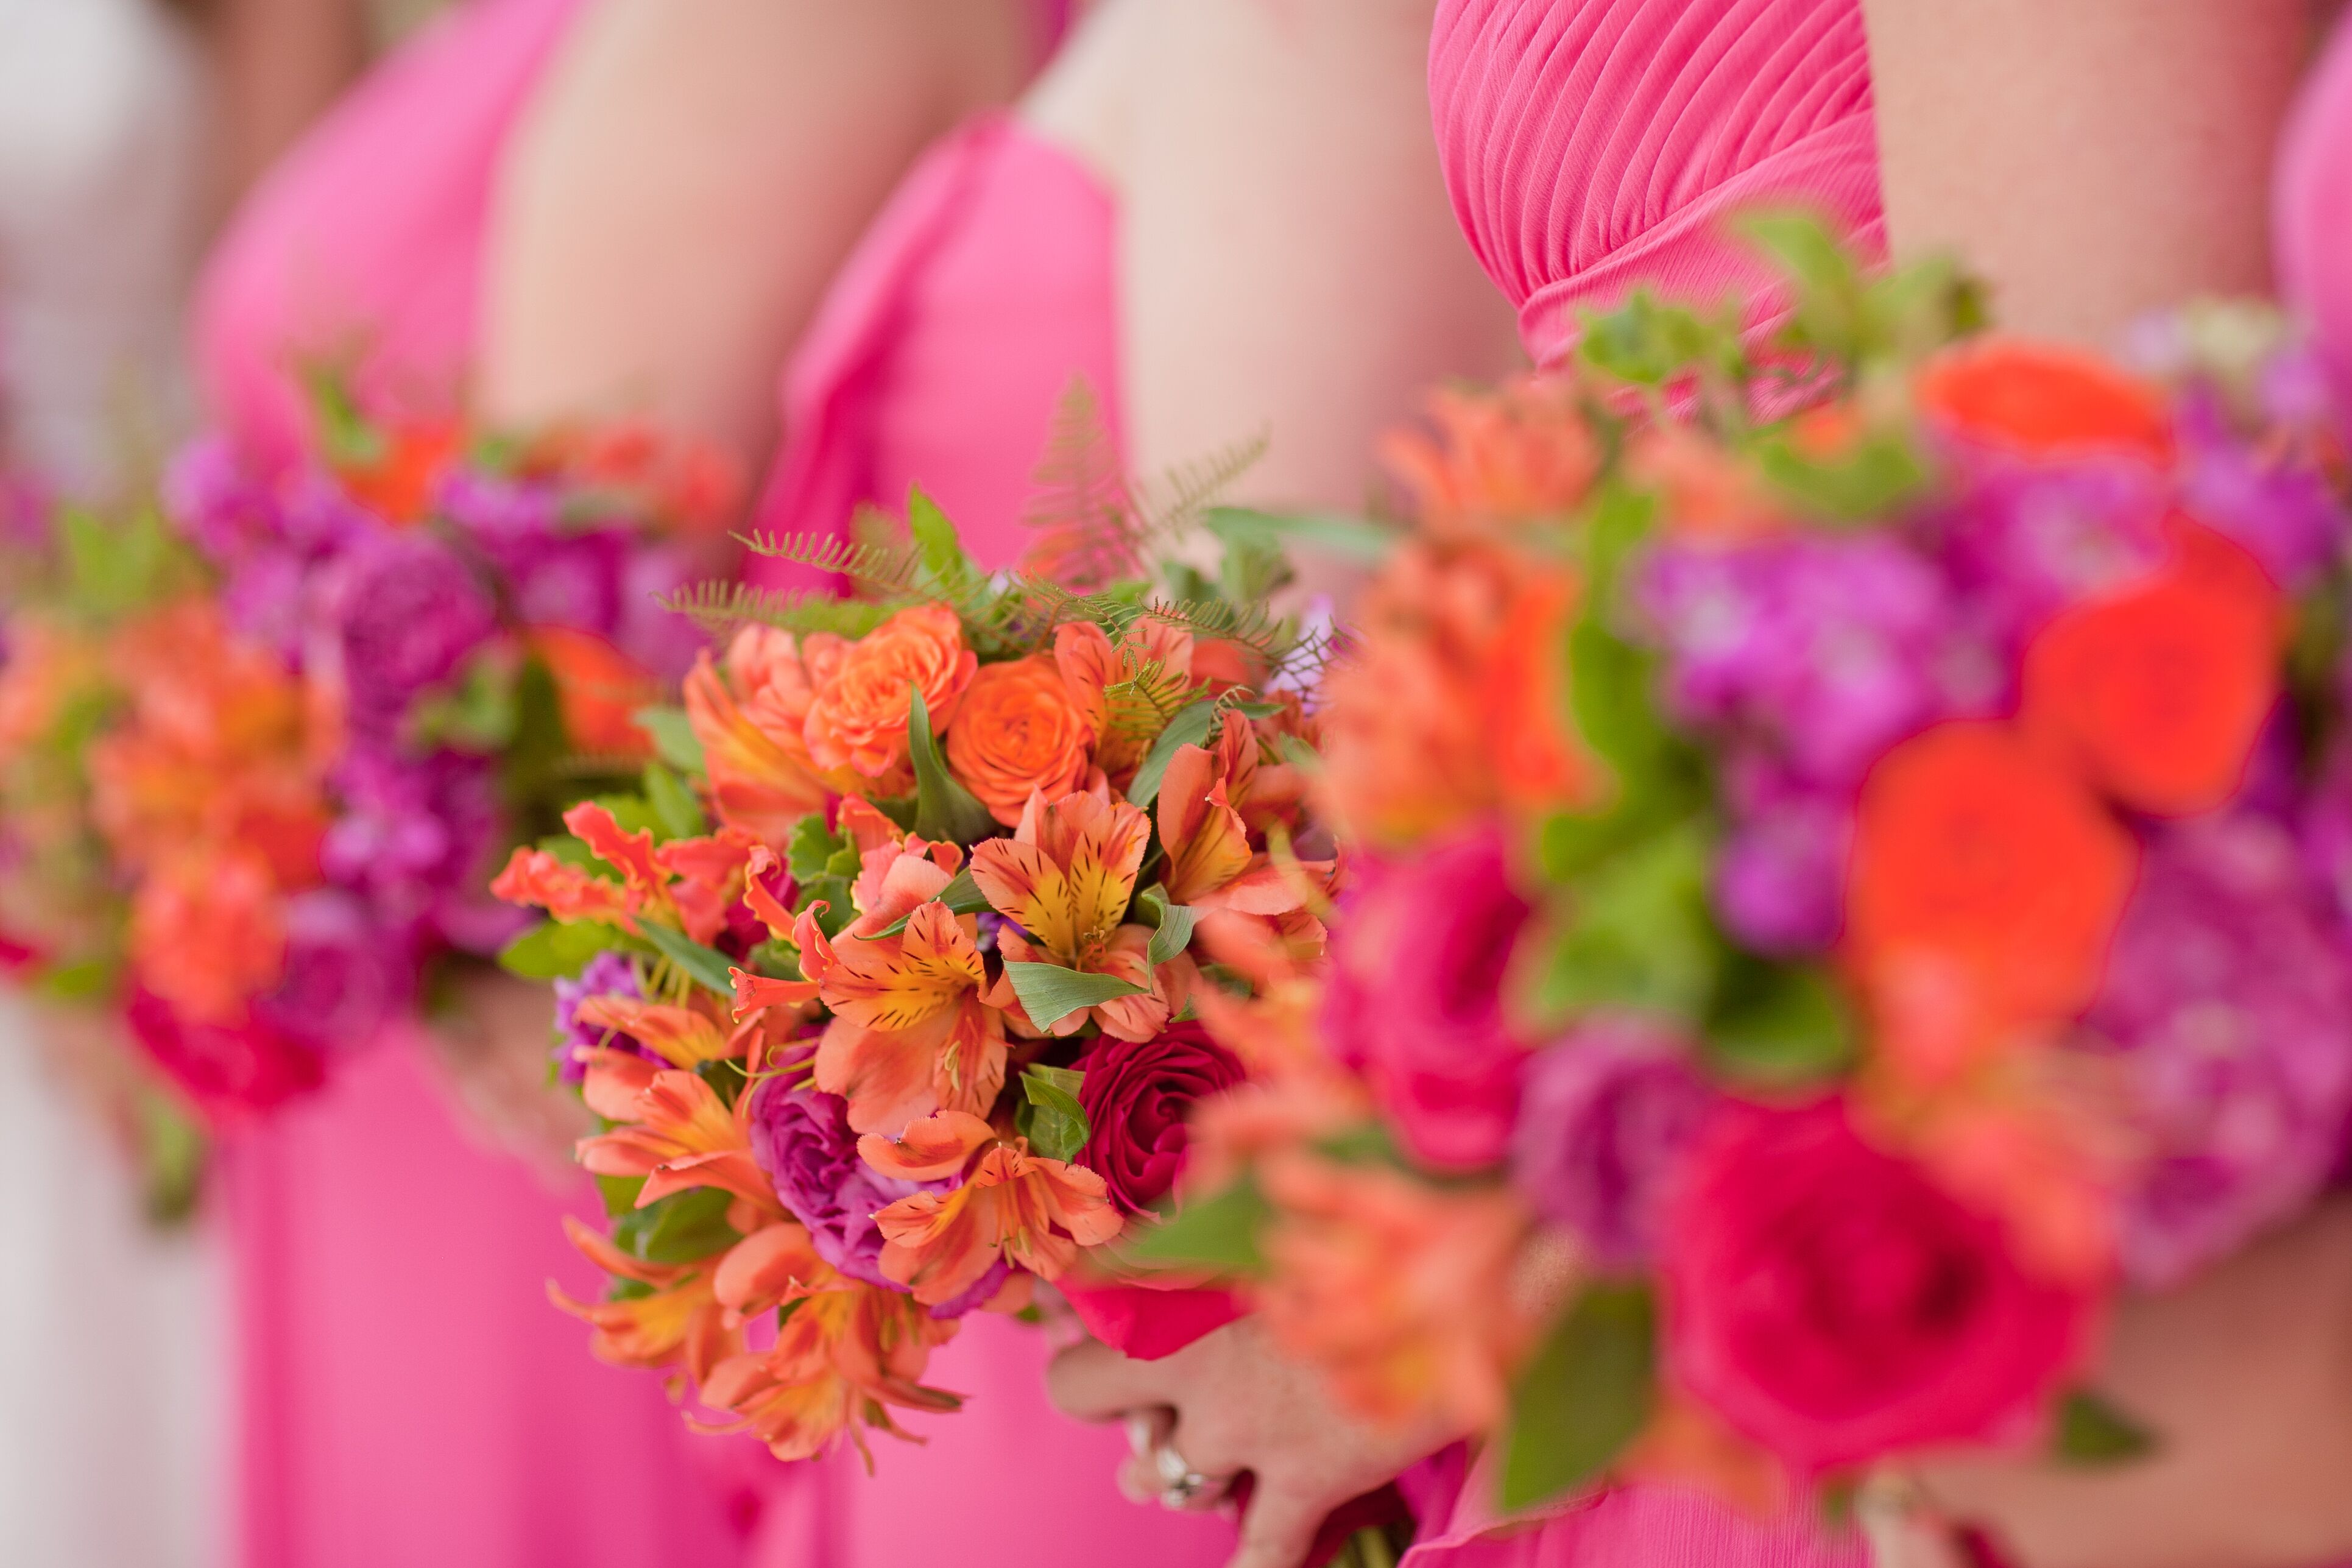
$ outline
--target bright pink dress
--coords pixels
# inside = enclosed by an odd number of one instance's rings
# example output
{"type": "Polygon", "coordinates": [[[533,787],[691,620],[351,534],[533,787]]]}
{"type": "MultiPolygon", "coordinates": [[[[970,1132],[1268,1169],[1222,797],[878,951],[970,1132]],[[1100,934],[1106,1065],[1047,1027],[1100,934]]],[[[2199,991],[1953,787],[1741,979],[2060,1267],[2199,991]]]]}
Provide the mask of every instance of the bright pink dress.
{"type": "MultiPolygon", "coordinates": [[[[1023,520],[1065,391],[1081,380],[1098,396],[1108,435],[1119,438],[1115,268],[1118,223],[1114,203],[1087,170],[1006,116],[987,116],[946,139],[918,163],[845,268],[782,380],[785,446],[758,510],[762,531],[839,534],[863,502],[898,508],[917,482],[946,510],[983,566],[1009,565],[1026,543],[1023,520]]],[[[1003,1320],[977,1314],[931,1363],[930,1381],[976,1396],[956,1415],[908,1422],[929,1437],[925,1448],[878,1443],[876,1479],[831,1466],[825,1525],[856,1544],[855,1552],[768,1558],[765,1568],[802,1562],[887,1563],[947,1557],[964,1568],[1082,1568],[1110,1562],[1139,1568],[1195,1568],[1223,1562],[1234,1535],[1223,1521],[1138,1507],[1118,1495],[1112,1479],[1127,1447],[1118,1428],[1075,1423],[1054,1412],[1044,1392],[1045,1335],[1003,1320]],[[1002,1519],[1005,1532],[942,1536],[941,1520],[1002,1519]]],[[[806,582],[806,576],[755,562],[749,574],[776,584],[806,582]]]]}
{"type": "MultiPolygon", "coordinates": [[[[578,1295],[602,1287],[560,1234],[561,1215],[600,1212],[584,1179],[558,1197],[514,1159],[478,1147],[458,1130],[415,1037],[400,1030],[383,1041],[355,1043],[324,1089],[239,1137],[225,1151],[223,1177],[234,1247],[240,1365],[240,1568],[630,1568],[740,1563],[760,1514],[761,1477],[686,1431],[655,1379],[590,1361],[579,1326],[556,1314],[544,1297],[551,1278],[578,1295]]],[[[473,337],[481,246],[497,152],[578,0],[483,0],[434,28],[352,93],[257,191],[206,269],[198,310],[198,353],[216,419],[260,458],[282,461],[296,453],[304,426],[289,367],[320,350],[355,353],[373,389],[405,399],[451,405],[473,337]]]]}
{"type": "Polygon", "coordinates": [[[2282,297],[2309,321],[2316,342],[2342,389],[2352,392],[2352,26],[2339,26],[2330,45],[2306,81],[2283,138],[2274,193],[2273,239],[2282,297]]]}
{"type": "MultiPolygon", "coordinates": [[[[1433,34],[1430,81],[1435,135],[1458,218],[1482,264],[1519,310],[1523,342],[1538,363],[1557,363],[1574,347],[1579,310],[1612,307],[1640,287],[1676,300],[1709,304],[1761,289],[1769,275],[1726,229],[1726,218],[1758,203],[1809,205],[1872,254],[1884,246],[1866,50],[1859,0],[1440,0],[1433,34]]],[[[1650,1486],[1610,1491],[1531,1521],[1498,1522],[1487,1504],[1492,1486],[1454,1454],[1408,1478],[1423,1531],[1406,1568],[1862,1568],[1866,1556],[1858,1542],[1828,1540],[1805,1518],[1759,1524],[1695,1492],[1650,1486]]],[[[1768,291],[1749,320],[1760,329],[1777,314],[1768,291]]]]}

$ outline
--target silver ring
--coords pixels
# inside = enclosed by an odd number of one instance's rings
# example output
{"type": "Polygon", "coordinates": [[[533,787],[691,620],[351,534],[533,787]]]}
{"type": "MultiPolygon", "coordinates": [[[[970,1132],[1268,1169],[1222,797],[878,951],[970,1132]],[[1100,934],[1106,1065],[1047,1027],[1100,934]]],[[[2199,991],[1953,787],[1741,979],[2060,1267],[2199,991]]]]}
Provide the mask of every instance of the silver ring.
{"type": "Polygon", "coordinates": [[[1213,1484],[1212,1478],[1193,1468],[1171,1444],[1161,1442],[1153,1452],[1153,1461],[1164,1486],[1159,1500],[1164,1508],[1173,1510],[1189,1510],[1202,1505],[1213,1484]]]}

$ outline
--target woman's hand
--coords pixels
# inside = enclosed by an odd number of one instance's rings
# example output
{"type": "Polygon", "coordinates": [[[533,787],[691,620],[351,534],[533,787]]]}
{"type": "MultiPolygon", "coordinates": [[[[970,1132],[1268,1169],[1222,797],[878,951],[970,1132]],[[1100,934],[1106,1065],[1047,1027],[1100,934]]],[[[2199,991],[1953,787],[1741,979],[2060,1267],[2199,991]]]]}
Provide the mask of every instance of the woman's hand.
{"type": "Polygon", "coordinates": [[[1254,1488],[1241,1521],[1241,1542],[1228,1568],[1299,1568],[1326,1517],[1350,1500],[1376,1489],[1458,1435],[1427,1426],[1391,1428],[1369,1424],[1336,1405],[1318,1373],[1277,1352],[1256,1320],[1244,1318],[1158,1362],[1138,1362],[1091,1340],[1058,1354],[1048,1373],[1051,1396],[1064,1412],[1087,1421],[1139,1418],[1156,1440],[1122,1468],[1121,1489],[1139,1500],[1167,1496],[1173,1479],[1157,1461],[1163,1451],[1209,1482],[1191,1506],[1213,1507],[1244,1471],[1254,1478],[1254,1488]]]}
{"type": "Polygon", "coordinates": [[[595,1131],[591,1118],[577,1098],[549,1082],[551,999],[545,986],[527,984],[493,971],[469,973],[457,983],[458,1003],[425,1031],[447,1081],[474,1129],[497,1150],[520,1157],[549,1182],[567,1186],[579,1180],[572,1153],[575,1142],[595,1131]]]}

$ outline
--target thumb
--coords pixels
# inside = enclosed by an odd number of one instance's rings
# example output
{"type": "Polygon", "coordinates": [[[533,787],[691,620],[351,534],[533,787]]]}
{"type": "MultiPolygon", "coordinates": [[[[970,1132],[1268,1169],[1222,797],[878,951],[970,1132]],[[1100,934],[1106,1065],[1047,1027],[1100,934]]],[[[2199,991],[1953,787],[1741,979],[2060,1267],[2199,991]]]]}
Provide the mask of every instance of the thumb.
{"type": "Polygon", "coordinates": [[[1307,1568],[1307,1559],[1327,1510],[1326,1503],[1260,1476],[1243,1519],[1239,1545],[1226,1568],[1307,1568]]]}
{"type": "Polygon", "coordinates": [[[1134,1360],[1097,1342],[1087,1340],[1057,1353],[1047,1369],[1048,1395],[1061,1413],[1080,1420],[1101,1422],[1114,1419],[1129,1412],[1171,1405],[1171,1379],[1163,1364],[1134,1360]]]}

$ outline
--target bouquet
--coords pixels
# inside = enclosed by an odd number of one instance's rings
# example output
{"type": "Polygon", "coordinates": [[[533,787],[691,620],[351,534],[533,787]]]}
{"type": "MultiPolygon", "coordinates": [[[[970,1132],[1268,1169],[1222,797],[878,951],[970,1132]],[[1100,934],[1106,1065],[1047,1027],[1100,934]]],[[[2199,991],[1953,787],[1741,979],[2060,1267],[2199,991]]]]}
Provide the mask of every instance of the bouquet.
{"type": "MultiPolygon", "coordinates": [[[[958,1399],[924,1383],[926,1360],[971,1310],[1025,1310],[1034,1280],[1062,1280],[1083,1313],[1132,1331],[1144,1317],[1125,1244],[1149,1229],[1183,1161],[1190,1103],[1247,1077],[1251,1064],[1203,1026],[1253,982],[1265,952],[1316,952],[1337,867],[1305,801],[1315,726],[1297,693],[1328,642],[1266,607],[1285,579],[1276,529],[1244,513],[1211,514],[1226,544],[1217,576],[1151,559],[1175,521],[1097,521],[1091,544],[1059,554],[1062,578],[979,573],[946,518],[917,492],[903,542],[765,539],[754,547],[856,580],[864,598],[710,591],[699,606],[732,640],[697,661],[664,732],[687,779],[649,768],[643,791],[574,806],[561,835],[514,854],[496,890],[551,917],[508,950],[510,965],[557,979],[556,1065],[602,1121],[579,1155],[603,1183],[612,1218],[603,1232],[574,1223],[573,1242],[613,1279],[603,1301],[556,1300],[592,1325],[596,1355],[689,1384],[721,1431],[750,1431],[786,1460],[901,1431],[893,1412],[953,1410],[958,1399]]],[[[1171,1312],[1146,1332],[1196,1335],[1234,1312],[1167,1291],[1171,1312]]]]}
{"type": "Polygon", "coordinates": [[[164,511],[115,523],[69,512],[56,521],[50,576],[11,614],[0,684],[0,815],[9,843],[0,915],[47,993],[105,1003],[199,1109],[216,1120],[259,1112],[319,1082],[332,1058],[420,1005],[442,961],[495,954],[520,923],[486,891],[505,846],[551,825],[560,805],[637,768],[652,744],[629,716],[690,658],[691,644],[648,598],[698,571],[728,487],[709,463],[633,432],[555,437],[524,446],[465,440],[456,426],[369,422],[321,380],[319,457],[287,474],[249,471],[223,442],[201,442],[180,457],[163,485],[164,511]]]}
{"type": "Polygon", "coordinates": [[[1247,1004],[1282,1068],[1201,1108],[1186,1203],[1160,1245],[1241,1279],[1275,1334],[1373,1415],[1442,1414],[1492,1438],[1504,1503],[1529,1507],[1613,1476],[1698,1475],[1759,1506],[1807,1492],[1838,1501],[1879,1461],[1954,1444],[2042,1444],[2077,1462],[2124,1460],[2159,1438],[2089,1384],[2107,1304],[2183,1279],[2301,1211],[2336,1171],[2352,1108],[2351,844],[2341,414],[2291,333],[2261,310],[2206,306],[2149,327],[2125,362],[1981,333],[1975,294],[1948,265],[1869,279],[1810,221],[1765,216],[1751,226],[1789,273],[1780,328],[1751,353],[1736,308],[1713,316],[1641,299],[1588,323],[1577,364],[1559,375],[1437,398],[1433,430],[1397,441],[1418,524],[1384,564],[1321,698],[1319,803],[1359,853],[1323,968],[1247,1004]]]}

